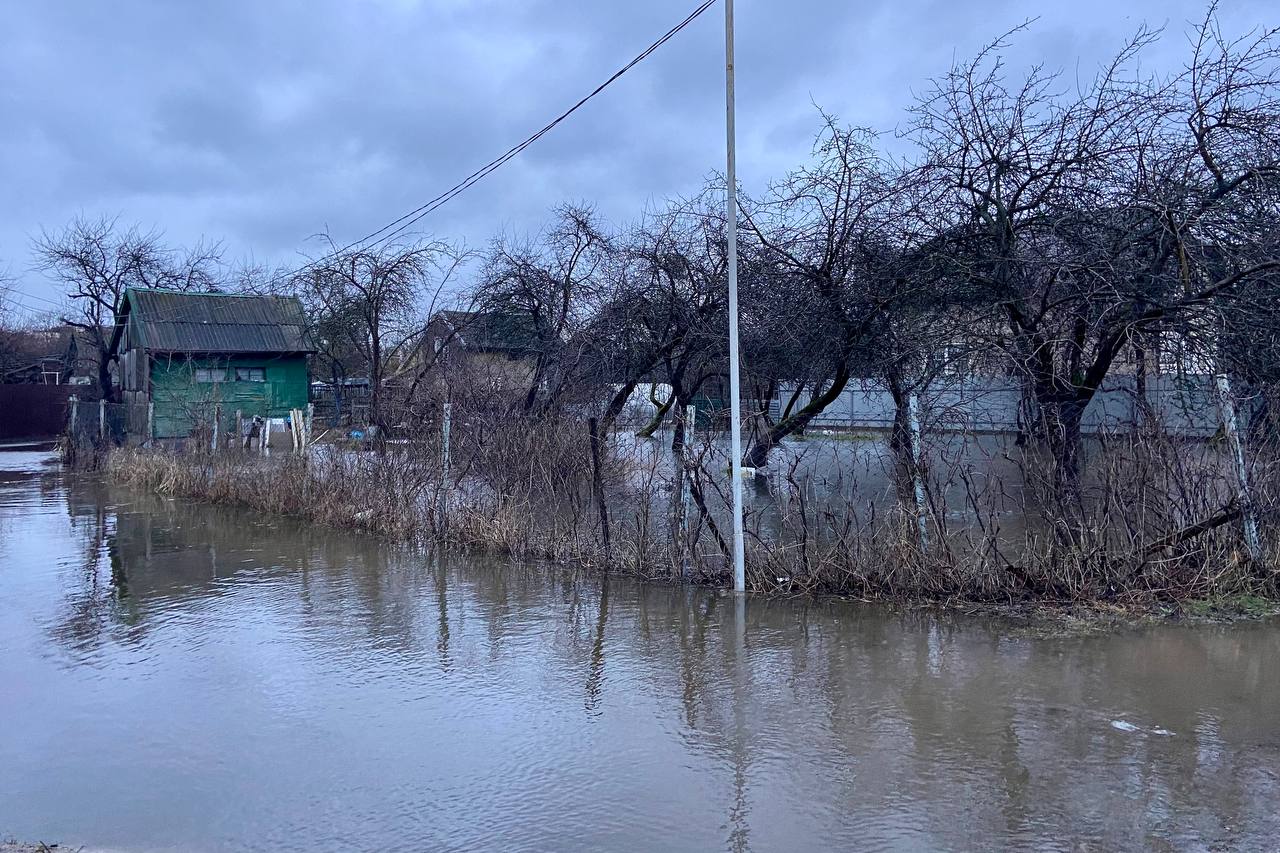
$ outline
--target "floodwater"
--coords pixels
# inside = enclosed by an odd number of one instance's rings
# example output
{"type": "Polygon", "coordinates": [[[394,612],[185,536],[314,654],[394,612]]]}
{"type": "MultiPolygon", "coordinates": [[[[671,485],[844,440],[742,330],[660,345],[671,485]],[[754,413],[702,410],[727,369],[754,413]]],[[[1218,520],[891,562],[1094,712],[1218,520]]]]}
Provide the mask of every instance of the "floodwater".
{"type": "MultiPolygon", "coordinates": [[[[839,516],[846,512],[883,514],[898,505],[896,461],[886,430],[837,433],[827,431],[785,440],[772,452],[767,466],[748,479],[744,497],[749,527],[754,519],[771,535],[779,532],[781,505],[802,489],[810,510],[829,507],[839,516]]],[[[946,526],[958,531],[995,520],[1008,541],[1016,541],[1029,527],[1040,531],[1044,523],[1038,498],[1050,491],[1049,463],[1037,447],[1020,447],[1014,434],[939,432],[928,435],[921,448],[935,507],[931,512],[945,513],[946,526]]],[[[1144,500],[1171,486],[1134,461],[1140,454],[1120,435],[1110,444],[1089,436],[1082,441],[1082,497],[1089,508],[1126,496],[1117,489],[1116,479],[1137,487],[1146,476],[1144,500]]],[[[1179,472],[1185,491],[1169,491],[1168,499],[1195,518],[1221,507],[1234,496],[1230,457],[1219,444],[1187,441],[1179,445],[1179,472]]],[[[670,431],[643,440],[623,431],[614,435],[614,450],[628,465],[631,490],[641,493],[655,482],[670,482],[679,459],[670,450],[670,431]]],[[[705,471],[728,470],[728,439],[700,433],[694,447],[705,471]]],[[[727,497],[709,489],[712,512],[728,515],[727,497]]]]}
{"type": "Polygon", "coordinates": [[[1100,636],[1046,636],[994,620],[911,614],[835,601],[745,600],[707,590],[651,586],[459,557],[437,558],[351,534],[115,490],[93,479],[63,476],[45,453],[0,453],[0,834],[122,851],[725,850],[1263,850],[1280,848],[1280,625],[1164,626],[1100,636]]]}

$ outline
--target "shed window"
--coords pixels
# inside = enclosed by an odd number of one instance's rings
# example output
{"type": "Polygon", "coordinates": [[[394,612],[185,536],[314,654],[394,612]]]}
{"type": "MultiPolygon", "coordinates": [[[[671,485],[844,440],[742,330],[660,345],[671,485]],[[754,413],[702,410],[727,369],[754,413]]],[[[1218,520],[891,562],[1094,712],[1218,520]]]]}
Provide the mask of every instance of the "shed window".
{"type": "Polygon", "coordinates": [[[227,370],[222,368],[197,368],[195,371],[195,381],[198,383],[216,383],[226,381],[227,370]]]}
{"type": "Polygon", "coordinates": [[[257,368],[241,368],[239,367],[235,369],[235,377],[236,381],[249,382],[265,382],[265,368],[255,367],[257,368]]]}

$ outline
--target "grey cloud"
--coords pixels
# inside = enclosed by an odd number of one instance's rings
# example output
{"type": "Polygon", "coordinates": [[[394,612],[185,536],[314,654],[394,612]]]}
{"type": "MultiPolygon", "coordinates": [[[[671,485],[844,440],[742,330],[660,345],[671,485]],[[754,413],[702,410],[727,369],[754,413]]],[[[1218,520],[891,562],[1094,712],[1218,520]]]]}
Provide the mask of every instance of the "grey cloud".
{"type": "MultiPolygon", "coordinates": [[[[287,261],[325,226],[339,239],[358,237],[436,194],[564,109],[690,10],[694,0],[624,3],[593,0],[405,0],[176,3],[159,0],[65,0],[9,5],[0,41],[0,175],[7,203],[0,207],[0,263],[26,269],[29,236],[41,226],[56,227],[77,213],[115,213],[163,228],[174,242],[224,237],[232,254],[287,261]]],[[[814,100],[848,121],[890,131],[903,122],[911,97],[951,63],[1027,17],[1041,16],[1009,51],[1012,71],[1037,61],[1087,75],[1145,19],[1175,29],[1147,64],[1176,63],[1184,47],[1179,27],[1204,13],[1201,2],[1140,0],[1123,9],[1101,0],[1038,6],[1006,0],[979,3],[738,0],[740,172],[748,188],[758,188],[806,155],[816,123],[814,100]]],[[[564,200],[596,199],[603,214],[619,220],[635,216],[651,200],[694,191],[723,159],[722,14],[718,6],[522,157],[422,223],[441,236],[480,243],[498,229],[536,230],[549,207],[564,200]]],[[[1266,3],[1241,1],[1222,13],[1235,30],[1265,23],[1266,3]]],[[[22,286],[33,294],[45,285],[31,273],[22,286]]]]}

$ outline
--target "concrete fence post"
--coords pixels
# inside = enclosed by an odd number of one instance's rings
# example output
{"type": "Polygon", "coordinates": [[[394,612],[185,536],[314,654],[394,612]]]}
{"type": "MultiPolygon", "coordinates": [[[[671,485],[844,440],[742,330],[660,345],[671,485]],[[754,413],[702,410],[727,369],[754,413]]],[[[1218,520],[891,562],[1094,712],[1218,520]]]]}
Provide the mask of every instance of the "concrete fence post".
{"type": "Polygon", "coordinates": [[[689,551],[689,540],[690,518],[692,510],[692,474],[690,461],[693,457],[691,446],[696,428],[696,407],[693,403],[685,406],[684,419],[681,425],[682,435],[680,456],[675,461],[678,466],[679,506],[678,532],[680,537],[681,566],[682,574],[687,577],[690,573],[692,560],[689,551]]]}
{"type": "Polygon", "coordinates": [[[214,408],[211,441],[211,450],[216,453],[219,445],[219,437],[221,413],[221,408],[220,404],[215,404],[214,408]]]}
{"type": "Polygon", "coordinates": [[[106,430],[106,400],[104,398],[99,400],[99,428],[98,432],[100,441],[105,440],[106,430]]]}
{"type": "Polygon", "coordinates": [[[76,431],[78,416],[78,405],[79,401],[77,395],[71,395],[68,399],[70,413],[69,418],[69,431],[73,439],[76,431]]]}
{"type": "Polygon", "coordinates": [[[1224,429],[1232,454],[1237,483],[1238,496],[1243,522],[1243,532],[1247,551],[1252,560],[1259,561],[1262,556],[1261,541],[1256,512],[1249,487],[1247,466],[1243,444],[1239,432],[1238,420],[1229,380],[1226,374],[1218,374],[1215,379],[1220,411],[1224,429]]]}
{"type": "Polygon", "coordinates": [[[145,443],[147,447],[151,446],[154,440],[155,435],[154,430],[154,402],[149,401],[147,405],[147,415],[145,443]]]}
{"type": "Polygon", "coordinates": [[[447,519],[449,507],[449,491],[451,487],[451,431],[452,409],[451,403],[447,402],[442,405],[441,422],[441,486],[438,510],[438,530],[443,533],[447,527],[447,519]]]}
{"type": "Polygon", "coordinates": [[[235,412],[234,426],[235,434],[234,448],[238,451],[245,449],[245,439],[243,427],[244,423],[242,410],[238,409],[235,412]]]}

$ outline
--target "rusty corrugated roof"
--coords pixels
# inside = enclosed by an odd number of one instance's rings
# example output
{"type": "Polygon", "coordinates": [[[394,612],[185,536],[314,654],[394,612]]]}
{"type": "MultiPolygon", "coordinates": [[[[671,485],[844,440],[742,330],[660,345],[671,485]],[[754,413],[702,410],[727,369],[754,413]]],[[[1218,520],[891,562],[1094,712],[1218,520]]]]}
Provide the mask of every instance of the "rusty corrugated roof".
{"type": "Polygon", "coordinates": [[[304,313],[300,301],[294,297],[183,293],[172,291],[130,288],[127,293],[130,313],[142,347],[157,352],[216,353],[302,353],[315,351],[306,334],[304,313]]]}

